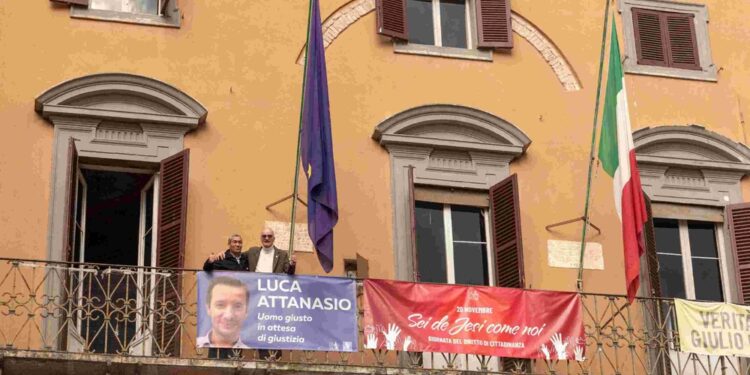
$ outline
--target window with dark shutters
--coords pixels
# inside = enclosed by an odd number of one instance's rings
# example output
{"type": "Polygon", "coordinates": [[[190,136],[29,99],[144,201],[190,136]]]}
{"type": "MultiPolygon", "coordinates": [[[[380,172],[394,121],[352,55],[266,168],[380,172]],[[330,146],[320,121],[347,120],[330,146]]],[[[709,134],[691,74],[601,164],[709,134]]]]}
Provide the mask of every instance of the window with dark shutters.
{"type": "Polygon", "coordinates": [[[632,10],[637,58],[638,64],[697,70],[701,70],[694,24],[694,14],[688,14],[657,11],[648,9],[634,8],[632,10]]]}
{"type": "Polygon", "coordinates": [[[385,35],[404,40],[408,40],[408,32],[406,19],[406,0],[376,0],[377,29],[379,34],[385,35]]]}
{"type": "Polygon", "coordinates": [[[66,216],[65,223],[65,227],[63,231],[64,260],[70,262],[75,260],[73,258],[75,242],[75,208],[76,197],[78,162],[78,154],[74,139],[69,137],[68,154],[68,158],[67,173],[68,183],[66,187],[66,193],[65,212],[66,216]]]}
{"type": "Polygon", "coordinates": [[[524,288],[524,280],[522,246],[517,176],[514,174],[490,188],[489,193],[492,223],[492,237],[496,266],[496,287],[524,288]]]}
{"type": "Polygon", "coordinates": [[[737,277],[737,281],[739,288],[739,293],[742,304],[750,303],[750,203],[739,204],[726,206],[726,215],[729,225],[730,241],[734,254],[737,277]]]}
{"type": "Polygon", "coordinates": [[[510,0],[476,0],[478,47],[505,48],[513,48],[513,43],[511,21],[511,7],[510,0]]]}
{"type": "MultiPolygon", "coordinates": [[[[162,161],[160,167],[159,213],[158,217],[157,242],[157,267],[176,268],[182,268],[184,264],[184,257],[187,203],[189,159],[189,148],[162,161]]],[[[180,327],[182,311],[181,292],[182,281],[180,271],[176,270],[167,277],[161,277],[160,282],[157,286],[156,311],[160,323],[155,327],[156,339],[160,353],[176,356],[180,353],[180,327]]]]}

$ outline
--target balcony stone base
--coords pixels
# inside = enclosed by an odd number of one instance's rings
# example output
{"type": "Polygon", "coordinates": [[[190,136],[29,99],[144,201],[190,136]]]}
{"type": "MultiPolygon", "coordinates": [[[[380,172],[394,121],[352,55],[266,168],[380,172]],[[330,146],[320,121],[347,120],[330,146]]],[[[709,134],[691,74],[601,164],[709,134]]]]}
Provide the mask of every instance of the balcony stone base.
{"type": "MultiPolygon", "coordinates": [[[[307,374],[346,374],[411,375],[435,373],[430,371],[401,368],[387,368],[371,366],[357,366],[305,363],[273,363],[257,361],[242,361],[176,358],[141,357],[117,355],[0,349],[0,375],[77,375],[81,374],[92,375],[210,375],[261,375],[282,374],[286,375],[307,374]]],[[[448,374],[457,372],[439,372],[448,374]]]]}

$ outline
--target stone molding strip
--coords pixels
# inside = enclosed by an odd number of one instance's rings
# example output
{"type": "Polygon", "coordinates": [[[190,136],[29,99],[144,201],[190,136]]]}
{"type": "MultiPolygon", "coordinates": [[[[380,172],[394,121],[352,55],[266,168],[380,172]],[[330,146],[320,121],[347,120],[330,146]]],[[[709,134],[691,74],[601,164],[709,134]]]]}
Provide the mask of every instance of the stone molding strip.
{"type": "MultiPolygon", "coordinates": [[[[512,28],[514,32],[529,42],[546,61],[563,87],[567,91],[579,91],[581,87],[580,80],[571,65],[553,42],[537,27],[513,11],[512,16],[512,28]]],[[[375,10],[375,0],[351,0],[332,13],[323,23],[322,27],[324,43],[324,47],[328,48],[339,35],[351,25],[364,16],[375,10]]],[[[305,56],[305,46],[303,45],[296,60],[297,64],[303,64],[305,56]]]]}

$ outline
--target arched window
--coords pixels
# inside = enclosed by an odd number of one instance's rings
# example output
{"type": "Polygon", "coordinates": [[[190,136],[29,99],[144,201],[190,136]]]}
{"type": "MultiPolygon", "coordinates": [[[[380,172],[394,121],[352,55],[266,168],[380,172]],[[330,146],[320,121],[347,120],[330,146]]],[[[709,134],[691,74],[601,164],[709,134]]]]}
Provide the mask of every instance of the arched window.
{"type": "Polygon", "coordinates": [[[662,126],[642,129],[634,133],[634,140],[643,187],[651,202],[654,232],[654,239],[648,247],[649,275],[645,290],[658,296],[736,302],[737,259],[732,249],[735,238],[729,232],[729,220],[725,215],[725,207],[731,215],[733,205],[743,202],[740,184],[741,178],[750,171],[750,148],[699,126],[662,126]]]}
{"type": "MultiPolygon", "coordinates": [[[[35,101],[35,110],[54,125],[54,142],[48,254],[50,260],[130,266],[179,268],[183,267],[186,224],[189,150],[183,148],[183,135],[203,123],[207,114],[206,109],[185,93],[165,83],[137,75],[108,73],[85,76],[62,83],[44,92],[35,101]]],[[[158,301],[176,301],[181,294],[181,284],[177,273],[147,272],[138,267],[136,278],[124,274],[110,275],[85,273],[74,265],[68,268],[69,274],[60,276],[59,284],[50,279],[50,287],[77,292],[68,299],[71,304],[79,303],[83,294],[103,297],[108,293],[122,293],[126,300],[135,302],[137,310],[158,307],[158,301]],[[115,277],[116,291],[102,289],[101,284],[84,278],[115,277]]],[[[71,322],[61,322],[67,331],[66,350],[81,350],[85,335],[97,333],[99,338],[89,350],[112,353],[121,347],[106,343],[127,340],[137,343],[140,334],[151,330],[133,315],[114,317],[122,326],[102,328],[101,317],[93,316],[85,325],[81,317],[71,322]]],[[[156,327],[159,337],[167,337],[163,342],[146,341],[133,346],[132,353],[141,355],[153,352],[177,354],[179,349],[179,324],[176,320],[156,327]]],[[[164,307],[177,314],[178,304],[164,307]]],[[[55,322],[48,320],[49,329],[56,331],[55,322]]]]}
{"type": "Polygon", "coordinates": [[[453,105],[429,105],[410,109],[394,115],[377,126],[372,137],[390,153],[394,226],[394,251],[396,274],[399,279],[496,285],[506,283],[522,283],[523,275],[519,220],[517,214],[518,197],[515,176],[510,176],[509,163],[524,153],[530,143],[529,138],[519,129],[501,118],[476,109],[453,105]],[[493,224],[488,218],[488,209],[491,205],[490,190],[498,184],[495,201],[505,203],[510,235],[499,238],[492,233],[493,224]],[[492,256],[493,251],[505,251],[509,256],[492,256]],[[501,240],[503,249],[497,248],[501,240]]]}

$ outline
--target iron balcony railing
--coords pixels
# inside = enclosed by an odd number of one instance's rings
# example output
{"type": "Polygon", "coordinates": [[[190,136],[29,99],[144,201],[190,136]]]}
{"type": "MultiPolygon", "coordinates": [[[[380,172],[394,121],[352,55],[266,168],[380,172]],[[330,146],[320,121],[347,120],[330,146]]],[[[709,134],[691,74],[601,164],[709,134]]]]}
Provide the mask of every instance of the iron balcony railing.
{"type": "MultiPolygon", "coordinates": [[[[468,372],[524,374],[621,374],[736,375],[748,373],[739,358],[679,353],[679,338],[675,328],[674,301],[666,299],[637,299],[630,305],[624,296],[582,293],[587,350],[585,361],[521,360],[483,356],[442,353],[412,353],[364,349],[364,336],[360,330],[360,351],[356,353],[283,351],[278,359],[259,359],[256,350],[219,351],[195,347],[198,306],[196,300],[198,270],[134,267],[0,258],[0,357],[26,357],[38,359],[98,361],[181,366],[255,368],[273,368],[279,371],[357,373],[445,373],[468,372]]],[[[361,297],[357,311],[362,314],[361,297]]]]}

